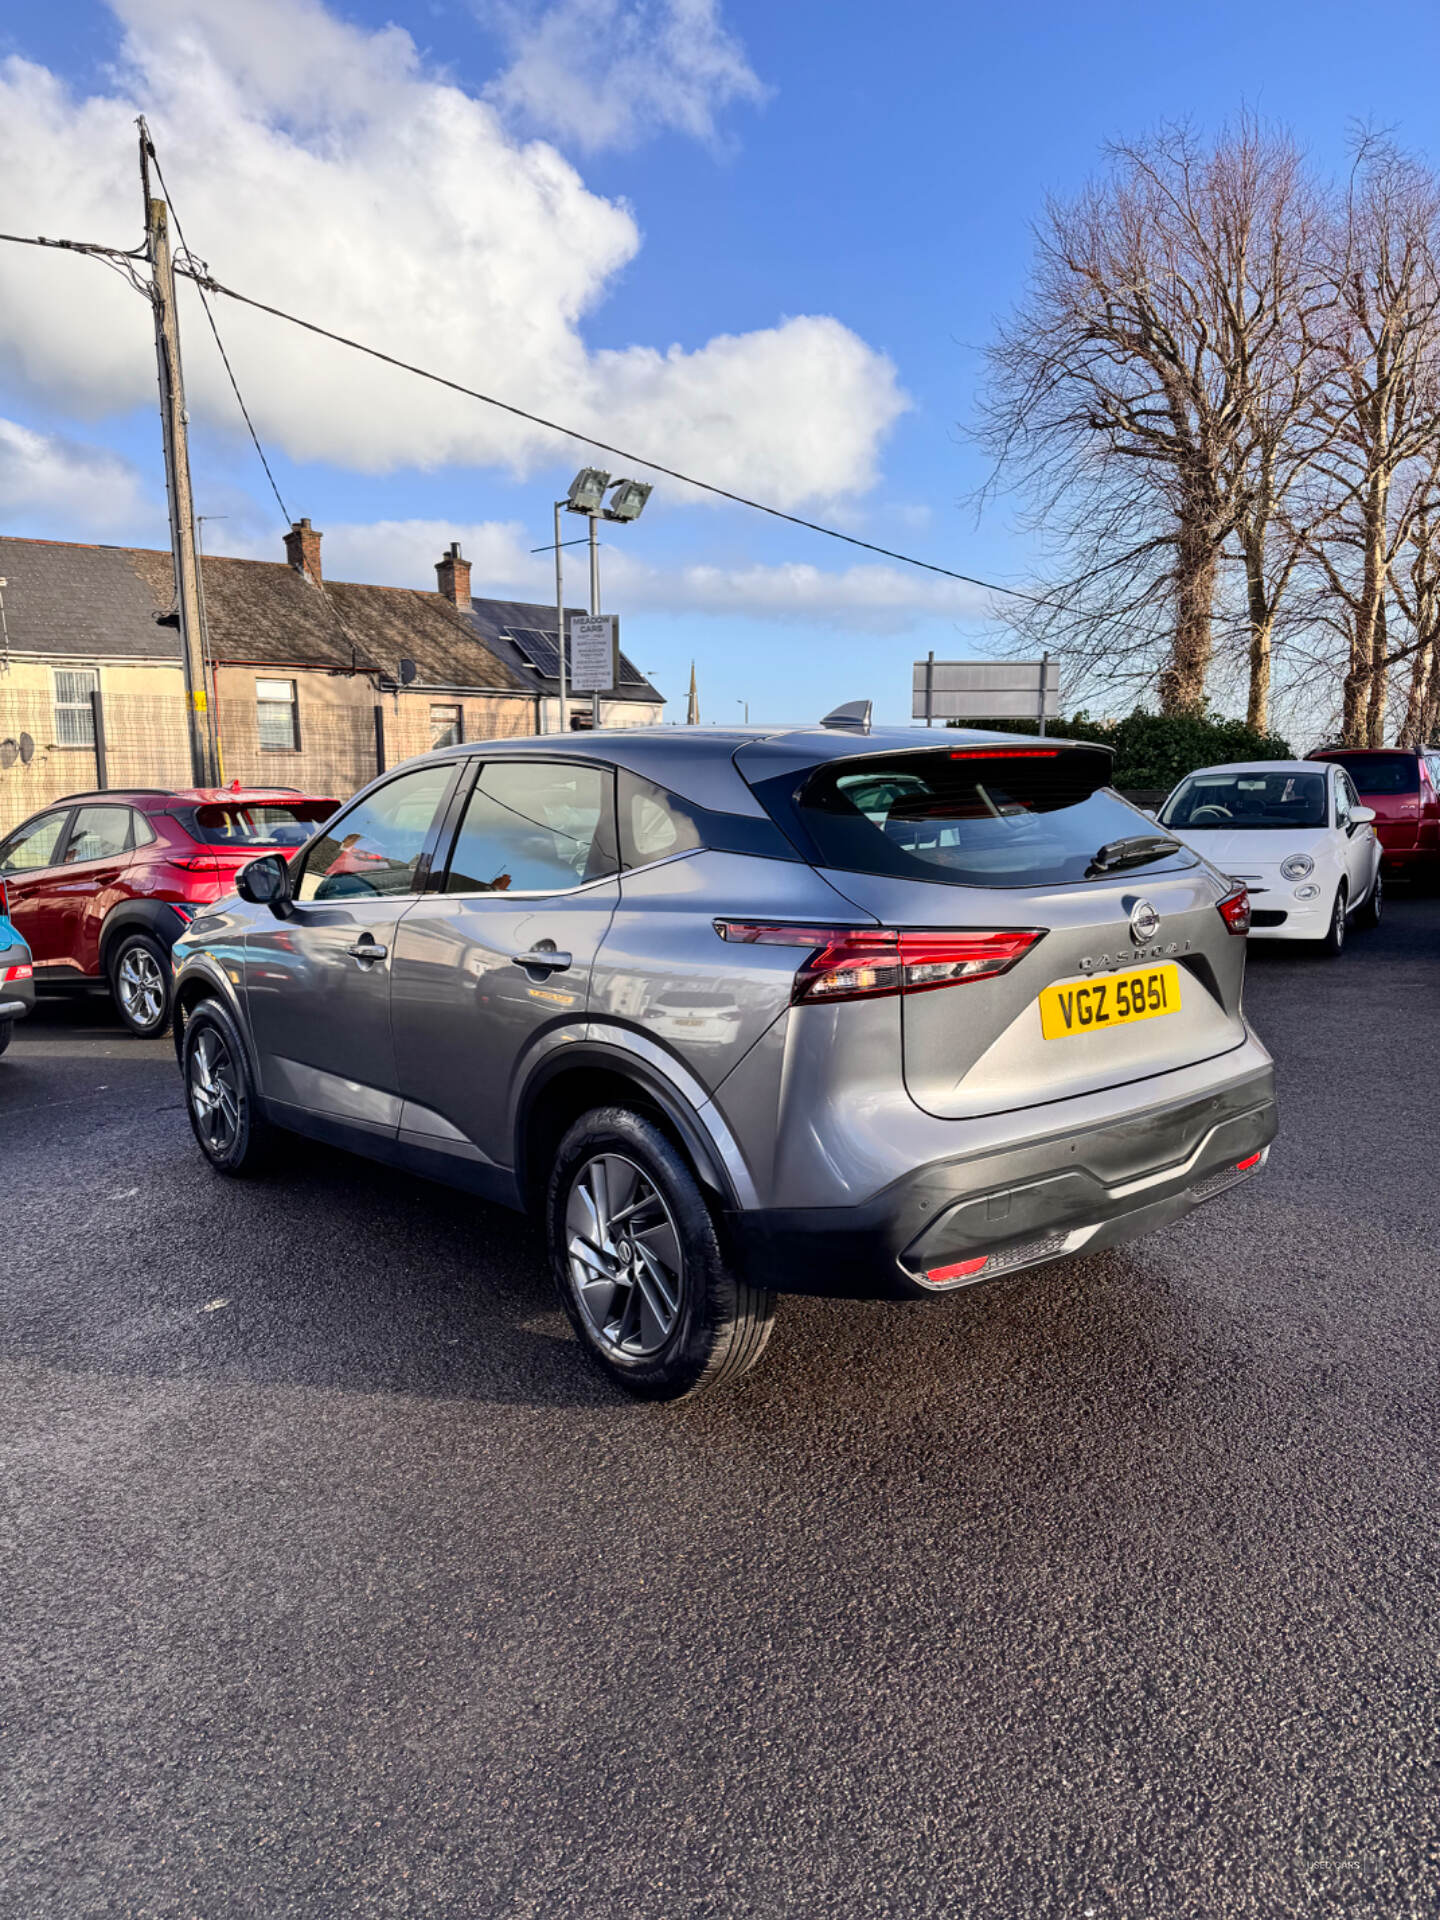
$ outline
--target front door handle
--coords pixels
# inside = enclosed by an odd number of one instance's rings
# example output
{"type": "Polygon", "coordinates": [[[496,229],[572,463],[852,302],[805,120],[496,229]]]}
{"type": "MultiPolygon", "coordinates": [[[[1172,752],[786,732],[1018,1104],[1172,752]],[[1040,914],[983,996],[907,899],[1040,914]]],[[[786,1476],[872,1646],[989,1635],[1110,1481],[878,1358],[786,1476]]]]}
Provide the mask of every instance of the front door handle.
{"type": "Polygon", "coordinates": [[[522,967],[551,971],[567,970],[573,963],[572,954],[549,947],[541,947],[517,956],[516,963],[522,967]]]}
{"type": "Polygon", "coordinates": [[[385,946],[369,940],[363,940],[351,945],[345,950],[348,955],[363,963],[385,959],[388,950],[385,946]]]}

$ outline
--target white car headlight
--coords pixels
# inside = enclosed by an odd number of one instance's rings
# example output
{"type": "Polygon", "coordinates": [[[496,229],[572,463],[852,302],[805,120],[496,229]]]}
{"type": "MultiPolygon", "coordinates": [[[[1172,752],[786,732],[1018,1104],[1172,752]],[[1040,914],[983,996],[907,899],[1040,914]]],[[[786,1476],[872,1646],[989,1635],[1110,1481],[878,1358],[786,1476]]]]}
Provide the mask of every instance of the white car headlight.
{"type": "Polygon", "coordinates": [[[1306,879],[1314,870],[1314,861],[1308,854],[1297,854],[1287,857],[1281,864],[1280,871],[1285,880],[1296,881],[1306,879]]]}

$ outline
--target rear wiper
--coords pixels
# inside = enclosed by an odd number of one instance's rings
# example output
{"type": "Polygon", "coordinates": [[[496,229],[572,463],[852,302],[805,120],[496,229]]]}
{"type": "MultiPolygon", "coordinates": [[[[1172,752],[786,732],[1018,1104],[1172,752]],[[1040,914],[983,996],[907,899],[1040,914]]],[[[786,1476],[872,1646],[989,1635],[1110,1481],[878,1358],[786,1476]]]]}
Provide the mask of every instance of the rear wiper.
{"type": "Polygon", "coordinates": [[[1181,842],[1163,835],[1137,835],[1120,839],[1102,846],[1093,857],[1086,871],[1086,877],[1095,877],[1131,866],[1144,864],[1180,850],[1181,842]]]}

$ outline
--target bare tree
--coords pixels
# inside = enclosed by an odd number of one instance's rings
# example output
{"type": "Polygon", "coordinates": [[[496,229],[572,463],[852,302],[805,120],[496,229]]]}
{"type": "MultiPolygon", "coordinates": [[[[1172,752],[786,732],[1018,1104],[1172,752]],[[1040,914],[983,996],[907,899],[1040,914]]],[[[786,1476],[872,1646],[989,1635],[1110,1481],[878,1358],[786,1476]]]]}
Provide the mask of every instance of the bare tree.
{"type": "Polygon", "coordinates": [[[1040,607],[1023,616],[1024,631],[1085,656],[1082,664],[1115,680],[1154,684],[1164,712],[1201,708],[1215,643],[1216,598],[1227,541],[1238,540],[1245,570],[1253,716],[1267,717],[1271,643],[1278,606],[1294,570],[1296,541],[1272,535],[1302,461],[1296,422],[1312,399],[1315,340],[1312,309],[1329,295],[1311,271],[1313,203],[1292,145],[1248,121],[1207,151],[1184,126],[1111,150],[1110,176],[1069,204],[1051,203],[1037,238],[1037,259],[1029,295],[990,353],[991,388],[982,413],[981,438],[996,458],[996,477],[1013,476],[1030,491],[1034,516],[1065,565],[1040,607]]]}
{"type": "Polygon", "coordinates": [[[1330,364],[1324,395],[1318,402],[1319,440],[1306,472],[1311,498],[1303,543],[1330,591],[1346,648],[1340,735],[1349,746],[1383,744],[1391,664],[1424,650],[1424,634],[1396,646],[1388,632],[1393,599],[1417,633],[1430,616],[1430,525],[1440,505],[1440,186],[1428,170],[1384,142],[1364,141],[1330,245],[1334,302],[1327,350],[1330,364]],[[1420,573],[1405,578],[1400,563],[1420,540],[1420,573]]]}

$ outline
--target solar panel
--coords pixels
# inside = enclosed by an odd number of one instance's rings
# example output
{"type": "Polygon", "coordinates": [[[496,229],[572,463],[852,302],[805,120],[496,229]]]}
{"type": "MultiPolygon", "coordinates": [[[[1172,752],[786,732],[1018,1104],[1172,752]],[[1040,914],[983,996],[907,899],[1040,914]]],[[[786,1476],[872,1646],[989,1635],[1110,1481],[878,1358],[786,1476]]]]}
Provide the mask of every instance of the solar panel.
{"type": "MultiPolygon", "coordinates": [[[[521,628],[503,629],[503,636],[512,642],[528,662],[547,678],[559,679],[559,659],[555,629],[521,628]]],[[[646,686],[644,677],[622,651],[620,655],[620,681],[622,686],[646,686]]],[[[567,638],[566,659],[568,669],[573,658],[567,638]]]]}

